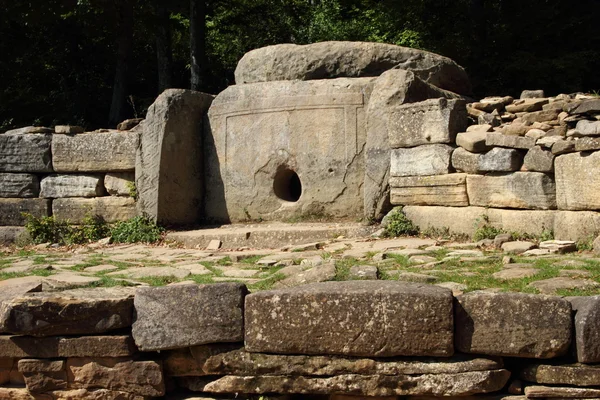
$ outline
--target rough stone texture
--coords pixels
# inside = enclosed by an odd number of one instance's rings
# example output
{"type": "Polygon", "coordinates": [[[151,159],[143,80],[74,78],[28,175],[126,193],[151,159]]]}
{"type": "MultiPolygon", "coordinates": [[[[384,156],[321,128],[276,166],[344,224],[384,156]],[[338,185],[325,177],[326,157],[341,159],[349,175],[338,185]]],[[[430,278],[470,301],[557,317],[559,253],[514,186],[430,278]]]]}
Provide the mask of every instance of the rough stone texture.
{"type": "Polygon", "coordinates": [[[204,360],[203,369],[206,375],[286,375],[329,376],[347,374],[372,375],[409,375],[432,374],[447,374],[498,369],[503,367],[501,360],[462,355],[457,355],[451,358],[423,358],[413,359],[407,358],[388,360],[361,358],[350,358],[331,356],[279,355],[247,352],[241,349],[214,355],[204,360]]]}
{"type": "MultiPolygon", "coordinates": [[[[161,94],[149,108],[144,122],[136,161],[135,178],[138,195],[138,210],[148,215],[163,224],[194,224],[201,218],[202,209],[204,177],[202,145],[213,146],[209,132],[205,132],[203,121],[214,96],[189,90],[177,89],[168,89],[161,94]]],[[[243,141],[238,144],[243,147],[243,141]]]]}
{"type": "Polygon", "coordinates": [[[576,141],[574,140],[566,140],[560,139],[562,140],[558,140],[552,145],[551,150],[554,155],[559,155],[573,152],[575,151],[575,147],[576,141]]]}
{"type": "Polygon", "coordinates": [[[521,379],[531,382],[544,384],[563,385],[586,386],[598,386],[600,381],[600,369],[596,366],[591,366],[580,364],[549,365],[541,364],[529,364],[520,369],[519,374],[521,379]]]}
{"type": "Polygon", "coordinates": [[[593,250],[594,254],[599,255],[600,255],[600,236],[599,236],[595,238],[593,242],[593,250]]]}
{"type": "Polygon", "coordinates": [[[461,171],[466,173],[475,174],[483,172],[479,168],[481,154],[477,153],[473,153],[468,151],[461,147],[454,149],[452,154],[451,161],[452,167],[456,169],[457,171],[461,171]]]}
{"type": "Polygon", "coordinates": [[[595,399],[600,398],[600,389],[590,388],[557,387],[543,386],[539,386],[529,386],[525,388],[525,393],[528,399],[531,398],[541,398],[550,399],[554,398],[561,399],[569,399],[567,398],[579,399],[590,398],[595,399]]]}
{"type": "Polygon", "coordinates": [[[323,42],[306,45],[282,44],[260,48],[246,53],[238,63],[235,73],[236,84],[271,81],[325,79],[348,77],[377,76],[393,68],[412,71],[418,78],[443,89],[466,95],[471,94],[471,86],[464,69],[448,58],[432,53],[389,44],[357,42],[323,42]]]}
{"type": "Polygon", "coordinates": [[[534,99],[524,99],[515,101],[514,103],[506,106],[506,111],[510,113],[525,112],[533,112],[537,111],[542,110],[544,105],[549,103],[549,100],[545,98],[536,98],[534,99]]]}
{"type": "Polygon", "coordinates": [[[0,172],[0,197],[37,197],[40,193],[40,181],[37,176],[30,174],[18,174],[4,173],[0,172]]]}
{"type": "Polygon", "coordinates": [[[410,147],[427,144],[444,143],[453,143],[457,133],[465,130],[468,124],[466,109],[464,100],[448,100],[444,98],[438,98],[421,102],[403,105],[398,107],[391,112],[389,128],[389,139],[391,148],[410,147]]]}
{"type": "Polygon", "coordinates": [[[464,396],[477,393],[487,393],[501,389],[509,379],[510,371],[501,370],[467,372],[455,374],[427,374],[414,376],[406,375],[391,376],[377,375],[339,375],[332,377],[248,376],[226,376],[204,386],[204,391],[216,393],[277,393],[290,394],[294,393],[303,394],[333,394],[338,393],[371,396],[413,395],[454,396],[464,396]]]}
{"type": "Polygon", "coordinates": [[[470,204],[475,206],[492,207],[501,207],[523,209],[551,209],[556,208],[556,201],[555,186],[553,181],[548,175],[537,172],[515,172],[515,173],[503,175],[488,175],[484,176],[476,175],[467,175],[467,190],[470,204]]]}
{"type": "Polygon", "coordinates": [[[590,154],[580,153],[575,153],[558,156],[555,160],[556,195],[559,209],[566,210],[600,210],[600,152],[595,152],[590,154]]]}
{"type": "Polygon", "coordinates": [[[505,253],[514,254],[521,254],[536,247],[535,243],[526,241],[509,241],[502,244],[501,248],[505,253]]]}
{"type": "Polygon", "coordinates": [[[454,149],[450,146],[442,144],[434,144],[430,145],[425,145],[412,148],[398,149],[391,150],[391,158],[390,173],[392,177],[421,176],[447,174],[450,172],[450,165],[451,155],[454,149]]]}
{"type": "Polygon", "coordinates": [[[40,197],[47,198],[84,197],[94,197],[103,195],[104,191],[102,175],[52,175],[42,178],[40,185],[41,186],[40,197]]]}
{"type": "Polygon", "coordinates": [[[18,361],[18,369],[23,375],[27,388],[31,394],[36,394],[56,390],[67,389],[67,375],[65,369],[65,361],[61,360],[53,361],[47,360],[26,359],[18,361]]]}
{"type": "Polygon", "coordinates": [[[505,269],[493,274],[492,273],[492,277],[496,279],[506,281],[514,279],[519,279],[531,277],[535,275],[541,271],[535,268],[511,268],[509,269],[505,269]]]}
{"type": "Polygon", "coordinates": [[[0,198],[0,225],[7,226],[24,225],[26,220],[22,213],[30,214],[36,217],[40,217],[49,216],[50,206],[50,200],[42,199],[27,199],[5,198],[0,198]]]}
{"type": "Polygon", "coordinates": [[[285,354],[337,354],[361,356],[431,355],[448,356],[453,354],[453,335],[452,296],[449,290],[432,286],[394,282],[360,281],[326,282],[301,286],[296,288],[254,293],[246,297],[245,319],[246,327],[245,338],[246,350],[253,352],[271,352],[285,354]]]}
{"type": "MultiPolygon", "coordinates": [[[[315,265],[307,269],[306,265],[301,265],[297,266],[295,265],[287,267],[291,270],[291,272],[288,277],[275,283],[273,287],[277,289],[286,288],[313,283],[328,281],[333,280],[336,274],[335,262],[328,262],[320,265],[315,265]]],[[[285,273],[284,268],[278,272],[285,273]]]]}
{"type": "Polygon", "coordinates": [[[66,198],[56,199],[52,201],[52,214],[59,220],[67,220],[72,224],[82,223],[85,218],[90,215],[95,216],[99,216],[107,222],[114,222],[131,218],[136,216],[135,200],[131,198],[106,196],[95,198],[66,198]]]}
{"type": "Polygon", "coordinates": [[[4,134],[0,136],[0,171],[7,172],[52,172],[51,145],[52,135],[46,134],[4,134]]]}
{"type": "Polygon", "coordinates": [[[535,281],[528,284],[528,286],[536,289],[543,294],[555,294],[559,290],[574,290],[572,289],[587,290],[599,288],[600,284],[595,281],[586,279],[574,279],[566,277],[557,277],[535,281]]]}
{"type": "Polygon", "coordinates": [[[553,155],[551,151],[545,150],[539,146],[533,146],[527,153],[524,159],[523,165],[525,169],[529,171],[546,172],[554,172],[554,163],[555,155],[553,155]]]}
{"type": "Polygon", "coordinates": [[[600,121],[594,121],[582,120],[577,122],[576,129],[581,135],[588,136],[600,136],[600,121]]]}
{"type": "Polygon", "coordinates": [[[554,236],[564,240],[574,240],[576,241],[581,239],[585,240],[600,232],[600,213],[595,212],[583,211],[576,212],[574,211],[558,211],[555,216],[554,227],[554,236]]]}
{"type": "Polygon", "coordinates": [[[589,137],[583,137],[585,138],[580,138],[574,141],[575,145],[574,151],[591,151],[600,150],[600,138],[596,137],[593,138],[589,137]]]}
{"type": "Polygon", "coordinates": [[[21,235],[28,235],[24,227],[16,226],[0,226],[0,245],[11,245],[15,243],[21,235]]]}
{"type": "Polygon", "coordinates": [[[54,135],[52,139],[52,163],[56,172],[130,171],[135,168],[135,156],[138,145],[138,134],[134,132],[111,132],[88,133],[77,135],[54,135]]]}
{"type": "Polygon", "coordinates": [[[80,126],[62,125],[56,125],[54,131],[55,133],[60,134],[77,134],[82,133],[84,132],[84,128],[80,126]]]}
{"type": "MultiPolygon", "coordinates": [[[[211,344],[195,346],[187,348],[173,350],[164,352],[163,364],[166,376],[194,376],[215,375],[207,369],[207,360],[222,353],[234,352],[244,345],[240,343],[219,343],[217,344],[211,344]]],[[[215,363],[211,361],[211,366],[215,363]]]]}
{"type": "Polygon", "coordinates": [[[364,180],[363,189],[365,218],[370,219],[379,219],[385,215],[389,206],[389,188],[388,184],[390,165],[390,155],[389,132],[392,121],[392,113],[395,108],[403,104],[422,101],[432,98],[442,98],[455,99],[460,97],[454,93],[448,92],[428,84],[420,79],[413,72],[402,70],[388,70],[374,81],[373,92],[368,102],[367,115],[367,135],[364,150],[364,180]]]}
{"type": "Polygon", "coordinates": [[[489,172],[508,172],[517,171],[520,169],[523,162],[523,154],[517,150],[496,147],[486,153],[480,155],[478,162],[478,171],[489,172]]]}
{"type": "Polygon", "coordinates": [[[123,121],[117,125],[117,130],[124,130],[122,131],[130,130],[134,128],[140,124],[144,119],[142,118],[134,118],[130,119],[127,119],[123,121]]]}
{"type": "Polygon", "coordinates": [[[144,351],[163,350],[210,343],[242,341],[244,332],[243,309],[244,300],[247,290],[243,284],[233,283],[224,283],[205,285],[181,285],[165,287],[157,287],[139,288],[135,297],[136,319],[133,325],[132,333],[138,347],[144,351]]]}
{"type": "Polygon", "coordinates": [[[0,301],[4,301],[11,300],[15,297],[19,297],[28,293],[38,292],[42,292],[42,282],[41,277],[33,276],[24,276],[26,277],[13,278],[0,281],[0,301]]]}
{"type": "Polygon", "coordinates": [[[89,334],[101,333],[130,326],[132,322],[133,306],[133,289],[124,287],[109,288],[79,289],[57,293],[46,292],[40,293],[32,293],[3,302],[0,306],[0,331],[5,332],[35,336],[41,336],[89,334]]]}
{"type": "Polygon", "coordinates": [[[126,358],[69,358],[67,362],[67,371],[70,388],[91,389],[101,388],[131,393],[143,396],[152,396],[157,397],[165,394],[165,386],[161,364],[154,361],[136,361],[126,358]]]}
{"type": "MultiPolygon", "coordinates": [[[[132,196],[132,190],[134,187],[135,181],[135,177],[134,173],[126,172],[121,173],[117,172],[107,173],[104,178],[104,186],[109,195],[114,196],[132,196]]],[[[134,188],[137,190],[137,187],[134,188]]]]}
{"type": "Polygon", "coordinates": [[[390,199],[392,205],[434,205],[457,206],[465,206],[469,205],[466,190],[466,174],[448,174],[446,175],[438,175],[418,177],[390,177],[391,195],[390,199]]]}
{"type": "MultiPolygon", "coordinates": [[[[362,187],[364,176],[363,150],[366,137],[366,120],[365,109],[372,87],[374,78],[340,79],[324,81],[285,81],[229,86],[214,99],[208,114],[212,134],[205,134],[206,184],[205,214],[208,219],[226,222],[246,220],[250,217],[271,220],[307,214],[324,213],[339,217],[357,216],[363,214],[362,187]],[[299,179],[301,188],[294,185],[294,172],[299,179]]],[[[377,132],[387,137],[388,132],[377,132]]]]}
{"type": "Polygon", "coordinates": [[[544,98],[545,96],[544,90],[524,90],[521,92],[520,99],[544,98]]]}
{"type": "Polygon", "coordinates": [[[558,297],[512,293],[471,292],[457,297],[455,307],[456,347],[460,352],[531,358],[550,358],[564,355],[568,351],[571,339],[571,307],[568,301],[558,297]]]}
{"type": "Polygon", "coordinates": [[[495,146],[519,149],[529,149],[536,145],[535,144],[536,140],[532,138],[528,137],[523,137],[519,136],[509,135],[498,133],[487,133],[486,140],[486,145],[491,147],[495,146]]]}
{"type": "Polygon", "coordinates": [[[4,335],[0,337],[0,353],[3,357],[22,358],[46,358],[69,357],[120,357],[132,355],[136,350],[132,337],[127,335],[107,336],[58,337],[50,337],[40,338],[24,336],[18,336],[4,335]]]}
{"type": "Polygon", "coordinates": [[[8,135],[15,134],[24,134],[45,133],[53,133],[54,131],[53,129],[46,127],[42,127],[29,126],[25,127],[19,128],[9,130],[5,132],[4,133],[8,135]]]}
{"type": "Polygon", "coordinates": [[[571,115],[575,114],[596,113],[600,113],[600,99],[590,99],[579,102],[573,103],[571,104],[566,111],[571,115]]]}
{"type": "Polygon", "coordinates": [[[483,130],[478,131],[471,131],[458,133],[456,137],[456,144],[466,150],[470,152],[478,153],[487,151],[489,148],[486,144],[487,131],[483,130]]]}

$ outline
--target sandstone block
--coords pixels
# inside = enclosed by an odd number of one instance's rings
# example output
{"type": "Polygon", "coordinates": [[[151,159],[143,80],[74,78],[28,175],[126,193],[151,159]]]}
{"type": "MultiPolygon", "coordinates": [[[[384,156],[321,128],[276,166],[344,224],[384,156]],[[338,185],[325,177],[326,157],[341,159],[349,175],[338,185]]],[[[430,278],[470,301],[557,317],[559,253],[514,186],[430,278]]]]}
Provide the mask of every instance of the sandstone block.
{"type": "Polygon", "coordinates": [[[551,178],[546,174],[535,172],[516,172],[512,174],[479,176],[481,175],[467,175],[467,189],[469,200],[471,205],[487,207],[500,207],[526,209],[551,209],[556,208],[556,202],[555,185],[551,178]]]}
{"type": "Polygon", "coordinates": [[[600,121],[581,120],[577,122],[576,129],[581,135],[586,136],[600,136],[600,121]]]}
{"type": "Polygon", "coordinates": [[[551,386],[543,386],[534,385],[525,387],[526,398],[541,398],[550,399],[554,398],[563,399],[575,399],[596,398],[600,398],[600,389],[592,388],[563,387],[551,386]]]}
{"type": "Polygon", "coordinates": [[[590,366],[581,364],[549,365],[536,363],[524,366],[519,372],[520,377],[526,381],[544,384],[583,386],[597,386],[600,379],[600,369],[595,366],[590,366]]]}
{"type": "Polygon", "coordinates": [[[586,297],[574,297],[568,298],[575,312],[574,323],[574,330],[575,338],[574,342],[577,361],[581,363],[593,363],[600,362],[600,296],[588,296],[586,297]]]}
{"type": "MultiPolygon", "coordinates": [[[[243,343],[218,343],[216,344],[211,344],[195,346],[187,348],[177,349],[164,352],[163,363],[164,371],[167,376],[193,376],[220,375],[220,373],[214,373],[207,369],[207,361],[222,353],[234,352],[242,347],[243,343]]],[[[220,362],[215,360],[211,365],[220,362]]]]}
{"type": "Polygon", "coordinates": [[[49,292],[37,293],[32,293],[5,301],[0,306],[0,331],[9,333],[36,336],[91,334],[101,333],[131,326],[133,310],[133,292],[131,288],[119,287],[112,288],[78,289],[56,293],[49,292]]]}
{"type": "Polygon", "coordinates": [[[144,351],[162,350],[192,346],[209,343],[228,342],[238,342],[243,341],[243,303],[247,291],[244,285],[235,283],[224,283],[207,285],[180,285],[165,287],[157,287],[139,288],[135,295],[136,320],[133,325],[132,333],[138,347],[144,351]]]}
{"type": "Polygon", "coordinates": [[[6,131],[7,132],[3,132],[8,135],[15,134],[25,134],[46,133],[53,133],[54,131],[53,129],[46,127],[27,126],[27,127],[18,128],[6,131]]]}
{"type": "Polygon", "coordinates": [[[600,100],[596,99],[587,99],[589,100],[584,100],[580,102],[576,102],[572,103],[568,106],[567,112],[572,115],[576,115],[589,113],[593,114],[594,113],[600,113],[600,100]]]}
{"type": "Polygon", "coordinates": [[[301,286],[294,288],[254,293],[246,297],[245,320],[246,324],[245,341],[247,350],[253,352],[268,352],[284,354],[338,354],[360,356],[431,355],[448,356],[453,354],[453,337],[452,296],[449,290],[432,286],[394,282],[360,281],[326,282],[301,286]],[[420,312],[413,312],[417,306],[420,312]]]}
{"type": "Polygon", "coordinates": [[[84,197],[94,197],[104,195],[103,177],[100,175],[82,175],[52,175],[42,178],[41,185],[40,197],[47,198],[84,197]]]}
{"type": "Polygon", "coordinates": [[[114,196],[131,196],[135,183],[135,177],[134,173],[125,172],[121,173],[117,172],[113,172],[111,173],[107,173],[104,178],[104,186],[109,195],[114,196]]]}
{"type": "Polygon", "coordinates": [[[22,213],[30,214],[36,217],[42,217],[49,216],[50,205],[50,201],[46,199],[33,198],[29,199],[0,198],[0,225],[4,226],[19,225],[24,225],[26,220],[22,213]]]}
{"type": "Polygon", "coordinates": [[[448,174],[450,171],[450,165],[451,155],[454,149],[450,146],[442,144],[434,144],[430,145],[425,145],[412,148],[398,149],[391,150],[391,159],[390,172],[392,177],[418,176],[422,176],[448,174]]]}
{"type": "Polygon", "coordinates": [[[117,197],[109,196],[111,197],[85,198],[65,198],[55,199],[52,203],[52,214],[59,220],[66,220],[73,224],[82,223],[87,216],[99,216],[107,222],[114,222],[122,220],[126,220],[136,216],[135,200],[133,198],[117,197]]]}
{"type": "Polygon", "coordinates": [[[65,361],[61,360],[53,361],[47,360],[26,359],[18,361],[18,369],[23,375],[28,391],[33,394],[38,394],[51,391],[68,388],[67,375],[65,369],[65,361]]]}
{"type": "Polygon", "coordinates": [[[39,180],[36,175],[23,173],[0,173],[0,197],[11,198],[19,198],[38,197],[39,193],[39,180]]]}
{"type": "Polygon", "coordinates": [[[390,146],[393,148],[410,147],[427,144],[444,143],[453,143],[457,133],[466,129],[468,123],[466,109],[464,100],[449,100],[441,98],[399,106],[391,112],[389,131],[390,146]]]}
{"type": "Polygon", "coordinates": [[[575,149],[576,141],[574,140],[567,140],[561,139],[556,141],[554,141],[556,142],[552,145],[551,150],[554,155],[559,155],[573,152],[577,151],[575,149]]]}
{"type": "Polygon", "coordinates": [[[580,153],[565,154],[558,156],[555,160],[555,172],[557,201],[559,209],[568,210],[596,210],[600,209],[600,152],[595,152],[590,154],[580,153]]]}
{"type": "Polygon", "coordinates": [[[595,138],[589,137],[585,137],[574,141],[575,148],[575,151],[589,151],[600,150],[600,138],[594,137],[595,138]]]}
{"type": "Polygon", "coordinates": [[[134,132],[111,131],[107,132],[89,133],[78,135],[54,135],[52,139],[52,161],[56,172],[130,171],[135,169],[135,160],[138,143],[138,134],[134,132]]]}
{"type": "Polygon", "coordinates": [[[528,137],[517,136],[513,135],[509,135],[498,133],[487,133],[486,140],[486,145],[492,147],[494,146],[511,148],[518,149],[529,149],[535,146],[535,139],[528,137]]]}
{"type": "Polygon", "coordinates": [[[141,118],[134,118],[130,119],[127,119],[123,121],[117,125],[117,130],[127,131],[132,129],[139,125],[145,119],[141,118]]]}
{"type": "Polygon", "coordinates": [[[487,151],[489,148],[486,144],[487,131],[483,130],[478,131],[474,131],[458,133],[456,137],[456,144],[469,152],[478,153],[487,151]]]}
{"type": "Polygon", "coordinates": [[[519,150],[496,147],[486,153],[481,154],[478,160],[478,171],[489,172],[508,172],[517,171],[520,169],[523,162],[523,155],[519,150]]]}
{"type": "Polygon", "coordinates": [[[24,227],[18,226],[0,226],[0,245],[10,245],[15,244],[20,237],[29,236],[24,227]]]}
{"type": "Polygon", "coordinates": [[[600,213],[588,211],[557,211],[555,216],[554,229],[555,237],[565,240],[573,240],[588,239],[593,235],[600,231],[600,213]]]}
{"type": "Polygon", "coordinates": [[[7,172],[52,172],[52,166],[51,147],[52,135],[48,134],[4,134],[0,136],[0,171],[7,172]]]}
{"type": "Polygon", "coordinates": [[[47,358],[70,357],[122,357],[132,355],[136,350],[132,337],[127,335],[105,336],[57,337],[38,337],[22,336],[2,335],[0,338],[0,354],[5,357],[18,358],[47,358]]]}
{"type": "MultiPolygon", "coordinates": [[[[136,165],[136,187],[138,194],[138,210],[164,224],[192,224],[197,222],[201,214],[201,205],[204,200],[204,177],[202,145],[202,138],[209,138],[210,134],[204,131],[203,120],[214,96],[189,90],[177,89],[170,89],[163,92],[149,108],[143,126],[136,165]]],[[[206,139],[206,146],[215,139],[206,139]]]]}
{"type": "Polygon", "coordinates": [[[529,171],[546,172],[554,172],[554,161],[555,155],[551,151],[545,150],[539,146],[533,146],[527,153],[524,159],[523,167],[529,171]]]}
{"type": "Polygon", "coordinates": [[[571,305],[565,300],[558,297],[512,293],[471,292],[457,297],[455,310],[456,324],[456,347],[460,352],[531,358],[550,358],[564,355],[570,347],[572,323],[571,318],[571,305]]]}
{"type": "Polygon", "coordinates": [[[398,68],[411,71],[418,77],[435,86],[461,94],[471,94],[471,88],[469,80],[463,68],[450,59],[436,54],[389,44],[358,42],[322,42],[306,45],[282,44],[260,48],[246,53],[238,63],[235,73],[236,84],[271,81],[329,79],[343,77],[353,77],[376,76],[393,68],[398,68]]]}
{"type": "Polygon", "coordinates": [[[70,125],[56,125],[54,131],[55,133],[60,134],[75,134],[82,133],[84,132],[84,128],[80,126],[70,125]]]}
{"type": "Polygon", "coordinates": [[[477,153],[473,153],[468,151],[461,147],[459,147],[453,151],[451,159],[452,167],[459,171],[471,174],[475,174],[483,172],[479,169],[480,161],[481,154],[477,153]]]}
{"type": "Polygon", "coordinates": [[[445,175],[438,175],[418,177],[390,177],[391,195],[390,201],[394,205],[436,205],[459,206],[468,206],[468,201],[466,187],[466,174],[449,174],[445,175]]]}
{"type": "Polygon", "coordinates": [[[527,125],[532,124],[536,122],[546,122],[558,119],[558,114],[563,110],[555,109],[548,109],[546,110],[538,111],[525,114],[525,115],[521,116],[521,120],[527,125]]]}
{"type": "Polygon", "coordinates": [[[530,99],[523,99],[517,100],[512,104],[506,106],[506,111],[511,113],[526,112],[532,112],[542,110],[544,105],[549,103],[549,100],[546,98],[534,98],[530,99]]]}
{"type": "Polygon", "coordinates": [[[66,364],[69,386],[78,389],[92,389],[101,388],[135,394],[141,396],[159,397],[165,395],[165,386],[161,364],[154,361],[137,361],[127,358],[69,358],[66,364]]]}
{"type": "Polygon", "coordinates": [[[527,99],[540,98],[544,98],[545,96],[544,90],[523,90],[520,95],[520,99],[527,99]]]}

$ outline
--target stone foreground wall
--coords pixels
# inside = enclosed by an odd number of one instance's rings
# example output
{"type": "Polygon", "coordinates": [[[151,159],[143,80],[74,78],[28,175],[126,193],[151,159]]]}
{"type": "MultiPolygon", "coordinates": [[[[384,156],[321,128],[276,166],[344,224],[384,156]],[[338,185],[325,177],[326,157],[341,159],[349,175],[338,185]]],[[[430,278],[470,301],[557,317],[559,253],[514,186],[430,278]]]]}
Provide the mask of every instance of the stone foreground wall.
{"type": "MultiPolygon", "coordinates": [[[[22,226],[26,220],[21,213],[28,213],[37,217],[50,216],[76,224],[81,223],[86,216],[99,216],[108,222],[127,219],[136,215],[135,200],[130,196],[133,189],[135,160],[139,134],[135,131],[117,130],[102,130],[84,133],[82,128],[73,126],[57,126],[53,129],[38,127],[28,127],[10,131],[0,134],[0,226],[22,226]]],[[[121,129],[129,127],[122,124],[121,129]]]]}
{"type": "Polygon", "coordinates": [[[600,296],[568,298],[517,293],[474,292],[454,297],[449,289],[412,283],[363,281],[328,282],[249,294],[243,284],[229,283],[207,285],[181,284],[166,287],[78,289],[58,293],[40,292],[39,281],[26,279],[3,293],[0,323],[0,399],[183,399],[257,395],[319,395],[339,399],[347,395],[386,397],[475,396],[489,399],[524,394],[528,398],[599,398],[600,373],[594,364],[600,361],[600,339],[598,335],[600,296]]]}
{"type": "Polygon", "coordinates": [[[600,149],[600,99],[580,94],[545,97],[542,91],[525,91],[519,100],[508,97],[487,97],[478,102],[457,106],[455,101],[430,100],[400,107],[394,131],[390,131],[391,155],[391,204],[405,206],[405,212],[421,228],[448,229],[452,232],[471,235],[481,221],[486,220],[492,225],[505,230],[537,235],[552,230],[557,238],[573,240],[584,239],[600,233],[600,149]],[[474,123],[463,132],[456,121],[467,122],[467,114],[474,123]],[[424,137],[430,141],[422,146],[424,137]]]}

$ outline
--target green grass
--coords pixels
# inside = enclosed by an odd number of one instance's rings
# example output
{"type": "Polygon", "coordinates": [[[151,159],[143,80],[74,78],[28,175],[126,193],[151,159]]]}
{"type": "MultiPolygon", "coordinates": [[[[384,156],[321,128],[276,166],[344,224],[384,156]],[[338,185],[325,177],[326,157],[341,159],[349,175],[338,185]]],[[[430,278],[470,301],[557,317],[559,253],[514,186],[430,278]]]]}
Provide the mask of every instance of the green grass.
{"type": "Polygon", "coordinates": [[[265,257],[264,255],[254,255],[240,260],[241,263],[246,264],[256,264],[257,261],[265,257]]]}
{"type": "Polygon", "coordinates": [[[249,290],[253,292],[256,291],[270,290],[276,282],[280,281],[286,278],[286,275],[282,273],[275,273],[267,278],[255,283],[248,285],[249,290]]]}
{"type": "Polygon", "coordinates": [[[151,286],[165,286],[171,283],[175,283],[181,281],[180,279],[174,276],[162,276],[158,277],[149,277],[139,278],[135,280],[138,281],[143,282],[148,284],[151,286]]]}

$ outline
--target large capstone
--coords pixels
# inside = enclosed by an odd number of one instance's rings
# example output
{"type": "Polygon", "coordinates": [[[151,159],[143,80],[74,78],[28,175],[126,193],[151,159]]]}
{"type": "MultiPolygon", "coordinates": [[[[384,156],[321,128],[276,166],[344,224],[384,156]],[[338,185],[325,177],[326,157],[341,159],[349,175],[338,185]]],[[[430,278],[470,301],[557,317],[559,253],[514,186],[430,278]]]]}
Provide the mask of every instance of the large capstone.
{"type": "Polygon", "coordinates": [[[397,282],[351,281],[347,282],[328,282],[306,285],[294,288],[254,293],[246,297],[245,319],[246,323],[245,343],[247,351],[287,354],[332,354],[385,357],[402,355],[419,356],[449,356],[453,354],[453,330],[452,297],[450,290],[432,286],[397,282]]]}

